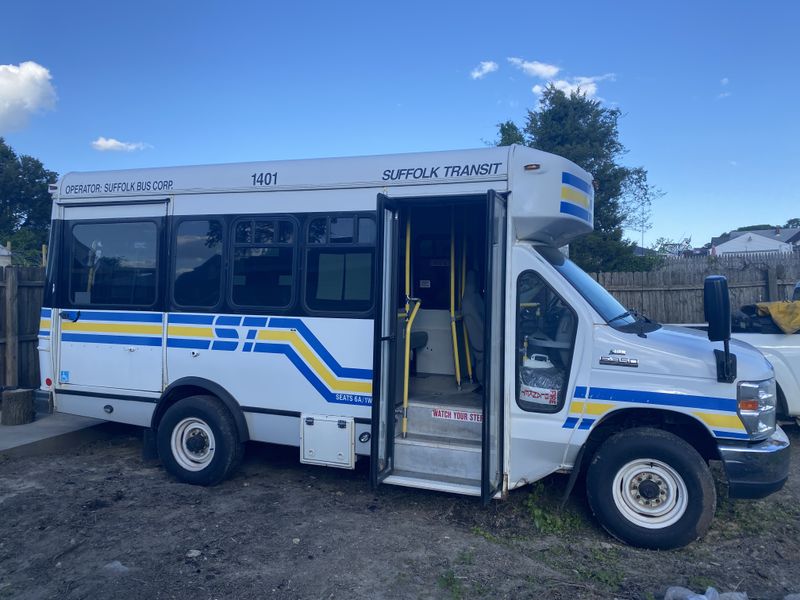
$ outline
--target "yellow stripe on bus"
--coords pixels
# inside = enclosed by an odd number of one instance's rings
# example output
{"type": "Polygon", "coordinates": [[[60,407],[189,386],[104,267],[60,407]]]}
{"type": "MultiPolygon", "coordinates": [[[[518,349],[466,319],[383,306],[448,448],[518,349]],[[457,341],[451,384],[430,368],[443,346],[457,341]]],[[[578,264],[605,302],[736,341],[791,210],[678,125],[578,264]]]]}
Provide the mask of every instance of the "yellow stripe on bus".
{"type": "Polygon", "coordinates": [[[194,327],[190,326],[168,325],[168,335],[172,337],[199,337],[213,339],[214,337],[213,329],[210,327],[194,327]]]}
{"type": "Polygon", "coordinates": [[[162,325],[146,325],[134,324],[112,323],[83,322],[73,322],[62,320],[61,327],[63,331],[77,331],[91,333],[125,333],[146,334],[161,335],[163,331],[162,325]]]}
{"type": "Polygon", "coordinates": [[[601,415],[605,413],[616,406],[616,404],[610,403],[586,402],[573,400],[570,407],[570,413],[575,414],[584,414],[584,406],[586,407],[585,414],[590,415],[601,415]]]}
{"type": "Polygon", "coordinates": [[[709,426],[731,429],[742,431],[744,430],[743,425],[738,415],[730,414],[722,414],[698,412],[694,412],[693,414],[709,426]]]}
{"type": "Polygon", "coordinates": [[[49,330],[51,327],[51,320],[49,319],[40,319],[40,325],[39,329],[42,330],[49,330]]]}
{"type": "Polygon", "coordinates": [[[585,208],[589,209],[589,201],[588,196],[577,190],[573,188],[566,186],[562,186],[561,197],[563,199],[579,204],[585,208]]]}
{"type": "Polygon", "coordinates": [[[294,331],[262,330],[257,333],[257,340],[287,342],[294,348],[312,370],[322,379],[329,389],[336,391],[360,392],[366,394],[372,394],[372,382],[368,381],[337,380],[328,368],[313,352],[298,333],[294,331]]]}

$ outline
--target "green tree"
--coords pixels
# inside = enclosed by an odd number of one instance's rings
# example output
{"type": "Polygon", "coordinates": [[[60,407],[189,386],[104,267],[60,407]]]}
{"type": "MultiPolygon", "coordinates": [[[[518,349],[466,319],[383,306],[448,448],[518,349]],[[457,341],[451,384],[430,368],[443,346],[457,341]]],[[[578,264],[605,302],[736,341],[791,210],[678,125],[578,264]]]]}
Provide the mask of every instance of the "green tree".
{"type": "Polygon", "coordinates": [[[0,242],[4,243],[11,242],[15,262],[25,265],[36,265],[41,263],[41,246],[46,243],[50,226],[51,200],[47,185],[57,182],[57,174],[46,169],[38,159],[25,155],[18,156],[10,146],[0,136],[0,242]]]}
{"type": "Polygon", "coordinates": [[[652,268],[653,262],[634,255],[634,244],[623,238],[623,227],[628,226],[643,233],[649,228],[650,208],[653,201],[663,194],[647,183],[647,171],[643,167],[631,168],[619,164],[625,149],[619,139],[618,120],[621,115],[620,109],[603,107],[600,101],[589,98],[580,90],[572,91],[569,95],[550,84],[543,92],[538,110],[528,110],[526,126],[522,129],[510,121],[498,125],[499,133],[498,145],[517,143],[566,157],[593,175],[595,188],[594,219],[594,232],[570,242],[570,255],[585,271],[601,271],[639,270],[652,268]]]}
{"type": "Polygon", "coordinates": [[[800,227],[800,218],[792,218],[787,220],[783,227],[786,228],[796,228],[800,227]]]}

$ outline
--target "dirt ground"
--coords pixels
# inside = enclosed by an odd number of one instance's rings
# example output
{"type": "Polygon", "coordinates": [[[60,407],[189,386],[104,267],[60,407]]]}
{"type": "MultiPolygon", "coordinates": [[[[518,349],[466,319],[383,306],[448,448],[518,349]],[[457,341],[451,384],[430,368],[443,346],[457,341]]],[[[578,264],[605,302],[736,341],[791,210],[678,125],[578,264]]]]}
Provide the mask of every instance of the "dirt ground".
{"type": "Polygon", "coordinates": [[[366,460],[354,472],[299,465],[296,449],[252,443],[237,475],[216,488],[199,488],[175,482],[157,465],[142,463],[140,434],[136,429],[113,425],[113,435],[65,454],[14,458],[0,456],[0,598],[189,598],[196,600],[211,598],[661,598],[669,585],[682,585],[702,592],[709,584],[721,591],[746,591],[751,598],[778,598],[800,589],[800,431],[796,426],[785,427],[793,442],[793,476],[784,490],[763,501],[721,501],[709,536],[679,551],[660,552],[632,549],[612,540],[593,520],[582,490],[576,491],[563,512],[554,511],[567,478],[556,475],[537,485],[512,492],[509,499],[482,509],[478,500],[384,485],[377,493],[369,489],[366,460]]]}

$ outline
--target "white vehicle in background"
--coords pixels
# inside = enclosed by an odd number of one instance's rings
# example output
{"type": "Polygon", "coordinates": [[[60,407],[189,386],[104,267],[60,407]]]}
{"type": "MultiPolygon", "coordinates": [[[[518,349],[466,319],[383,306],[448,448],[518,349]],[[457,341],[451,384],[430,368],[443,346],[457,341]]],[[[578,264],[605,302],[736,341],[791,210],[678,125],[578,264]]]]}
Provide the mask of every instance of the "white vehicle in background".
{"type": "Polygon", "coordinates": [[[369,458],[371,485],[390,484],[478,496],[485,502],[556,472],[585,475],[589,502],[600,523],[615,537],[635,545],[662,549],[683,546],[706,533],[715,512],[716,492],[708,461],[723,461],[731,497],[760,498],[781,489],[789,474],[789,441],[775,421],[776,388],[772,366],[752,346],[729,341],[730,321],[726,281],[708,281],[709,335],[638,319],[557,249],[593,227],[594,191],[591,175],[564,158],[518,146],[463,151],[66,174],[53,189],[52,239],[39,338],[41,393],[60,411],[142,426],[154,436],[162,463],[178,480],[203,485],[218,484],[236,468],[247,440],[297,446],[301,462],[352,469],[358,457],[369,458]]]}
{"type": "MultiPolygon", "coordinates": [[[[777,385],[778,401],[777,409],[779,419],[795,419],[800,425],[800,331],[790,334],[784,333],[771,320],[769,316],[746,315],[740,311],[733,319],[732,337],[752,345],[764,354],[773,366],[777,385]]],[[[792,302],[800,302],[800,281],[794,288],[792,302]]]]}
{"type": "Polygon", "coordinates": [[[789,335],[781,333],[745,333],[733,331],[732,338],[745,342],[755,347],[767,358],[774,368],[778,397],[777,411],[779,419],[795,419],[800,426],[800,334],[789,335]]]}

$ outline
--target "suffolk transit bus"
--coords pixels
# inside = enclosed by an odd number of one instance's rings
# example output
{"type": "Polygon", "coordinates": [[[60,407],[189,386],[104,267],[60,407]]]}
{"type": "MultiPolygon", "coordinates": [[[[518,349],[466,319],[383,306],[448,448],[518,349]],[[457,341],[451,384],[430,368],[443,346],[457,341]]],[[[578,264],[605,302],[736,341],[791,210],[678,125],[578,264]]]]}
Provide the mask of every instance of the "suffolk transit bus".
{"type": "Polygon", "coordinates": [[[718,346],[700,333],[643,320],[630,313],[558,249],[593,228],[594,187],[591,175],[564,158],[523,147],[512,146],[463,151],[66,174],[53,188],[52,241],[40,335],[41,389],[57,411],[137,425],[152,431],[163,466],[181,481],[204,485],[218,484],[236,468],[247,440],[297,446],[300,462],[346,468],[369,456],[372,485],[390,484],[479,496],[486,502],[555,472],[585,473],[590,506],[606,530],[627,543],[656,548],[680,547],[706,532],[717,500],[707,461],[723,461],[733,497],[760,497],[780,489],[788,474],[788,440],[775,421],[775,382],[770,364],[753,347],[733,342],[737,374],[719,377],[718,346]]]}

